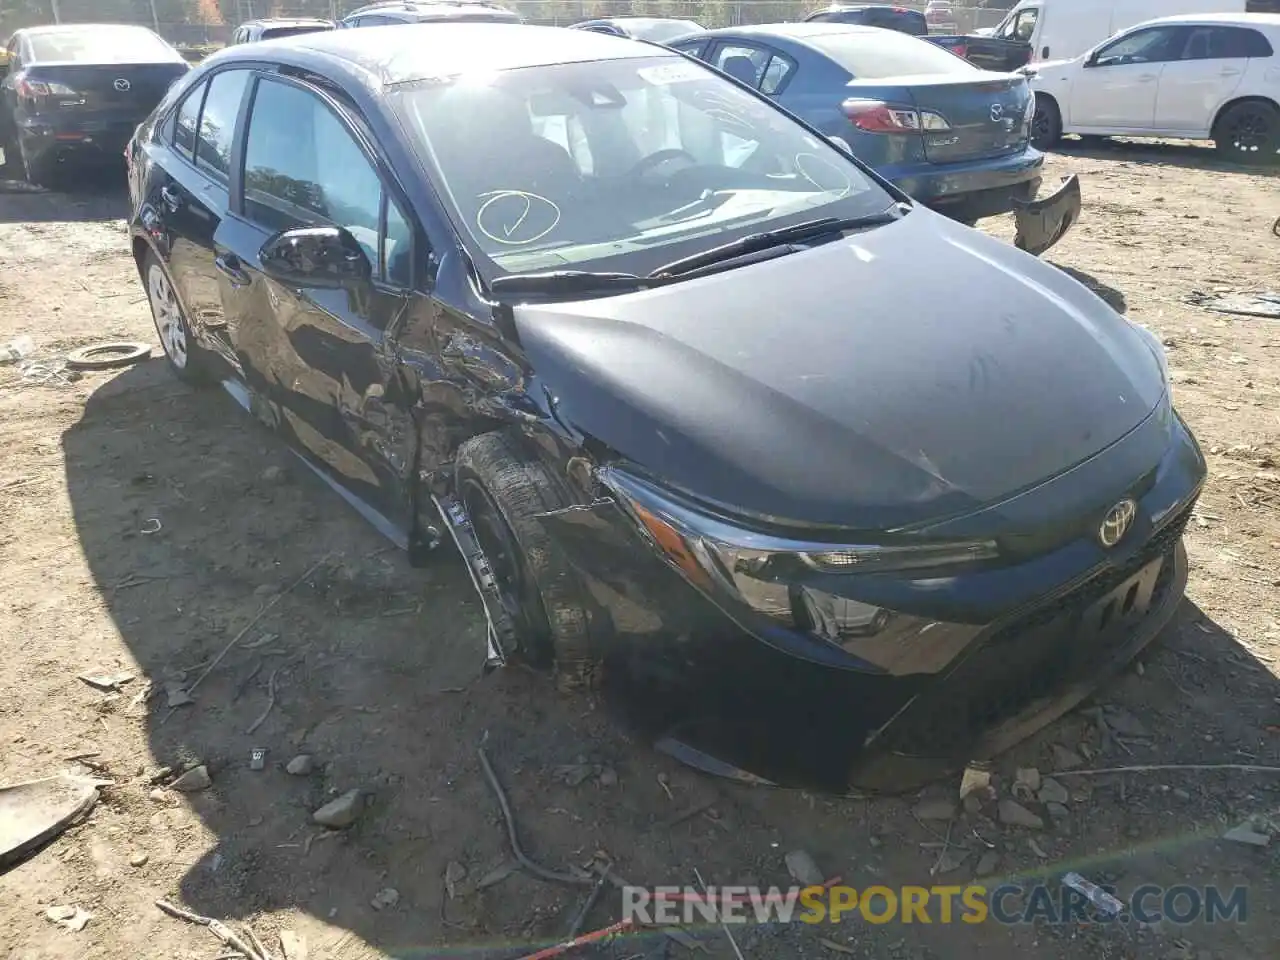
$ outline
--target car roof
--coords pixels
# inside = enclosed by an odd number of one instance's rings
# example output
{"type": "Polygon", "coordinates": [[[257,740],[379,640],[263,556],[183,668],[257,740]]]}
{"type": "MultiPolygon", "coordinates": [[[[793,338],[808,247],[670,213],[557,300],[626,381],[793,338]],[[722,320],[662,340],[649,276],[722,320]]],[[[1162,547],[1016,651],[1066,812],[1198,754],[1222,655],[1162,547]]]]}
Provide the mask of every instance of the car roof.
{"type": "Polygon", "coordinates": [[[1244,26],[1280,27],[1280,14],[1272,13],[1206,13],[1202,14],[1186,14],[1156,18],[1145,21],[1140,25],[1159,24],[1215,25],[1213,24],[1244,26]]]}
{"type": "Polygon", "coordinates": [[[698,36],[734,35],[783,38],[802,42],[808,38],[838,34],[861,33],[872,33],[878,36],[891,32],[878,27],[838,23],[826,21],[807,21],[803,22],[737,26],[714,29],[698,36]]]}
{"type": "Polygon", "coordinates": [[[80,32],[87,30],[115,29],[120,30],[139,30],[159,36],[151,28],[136,24],[108,23],[76,23],[68,24],[45,25],[22,28],[13,33],[28,36],[37,36],[61,33],[80,32]]]}
{"type": "Polygon", "coordinates": [[[494,0],[381,0],[360,7],[346,15],[345,19],[368,14],[397,12],[404,13],[424,13],[443,12],[452,8],[484,9],[507,10],[494,0]]]}
{"type": "Polygon", "coordinates": [[[322,18],[297,17],[295,18],[260,18],[246,21],[240,25],[241,27],[256,26],[272,27],[277,26],[308,25],[322,24],[331,26],[333,22],[322,18]]]}
{"type": "Polygon", "coordinates": [[[254,44],[229,47],[210,58],[206,63],[261,59],[276,51],[284,60],[326,76],[344,72],[351,80],[370,76],[383,85],[447,78],[467,73],[500,71],[573,62],[681,56],[652,44],[585,31],[503,22],[469,22],[452,24],[432,23],[382,26],[301,34],[254,44]]]}

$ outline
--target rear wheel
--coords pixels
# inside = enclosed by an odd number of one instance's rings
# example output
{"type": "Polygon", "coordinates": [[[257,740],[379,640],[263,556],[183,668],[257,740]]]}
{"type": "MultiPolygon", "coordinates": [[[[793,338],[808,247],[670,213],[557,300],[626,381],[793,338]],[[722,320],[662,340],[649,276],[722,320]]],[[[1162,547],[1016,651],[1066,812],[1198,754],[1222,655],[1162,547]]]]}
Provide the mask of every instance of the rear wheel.
{"type": "Polygon", "coordinates": [[[1265,101],[1245,101],[1231,106],[1220,116],[1214,126],[1213,137],[1217,151],[1224,159],[1253,164],[1275,162],[1280,148],[1280,110],[1275,105],[1265,101]]]}
{"type": "Polygon", "coordinates": [[[142,276],[147,292],[157,333],[170,368],[178,378],[194,386],[204,386],[213,382],[208,355],[196,342],[182,307],[176,295],[170,277],[157,256],[149,249],[143,259],[142,276]]]}
{"type": "Polygon", "coordinates": [[[1031,142],[1037,149],[1046,150],[1056,145],[1062,135],[1062,124],[1060,111],[1055,99],[1038,93],[1035,97],[1035,108],[1031,129],[1031,142]]]}
{"type": "Polygon", "coordinates": [[[455,467],[456,494],[463,503],[496,582],[493,597],[481,597],[486,604],[498,603],[502,609],[491,611],[491,619],[512,623],[517,653],[527,661],[540,666],[554,665],[561,689],[579,689],[595,685],[595,652],[590,635],[590,616],[584,602],[580,582],[536,515],[571,506],[568,496],[539,460],[525,452],[513,437],[500,431],[473,438],[459,449],[455,467]]]}

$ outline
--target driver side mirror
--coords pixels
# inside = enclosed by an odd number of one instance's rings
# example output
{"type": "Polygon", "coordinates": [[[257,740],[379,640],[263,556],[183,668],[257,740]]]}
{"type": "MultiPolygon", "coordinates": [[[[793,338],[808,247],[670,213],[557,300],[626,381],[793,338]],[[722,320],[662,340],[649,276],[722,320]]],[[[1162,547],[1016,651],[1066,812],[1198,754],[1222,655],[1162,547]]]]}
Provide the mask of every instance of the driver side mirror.
{"type": "Polygon", "coordinates": [[[366,253],[352,234],[343,227],[323,226],[288,230],[277,234],[265,242],[259,253],[263,274],[286,285],[334,289],[345,288],[369,281],[372,275],[372,267],[366,253]]]}
{"type": "Polygon", "coordinates": [[[1097,67],[1099,56],[1099,52],[1095,51],[1087,57],[1083,66],[1087,68],[1097,67]]]}

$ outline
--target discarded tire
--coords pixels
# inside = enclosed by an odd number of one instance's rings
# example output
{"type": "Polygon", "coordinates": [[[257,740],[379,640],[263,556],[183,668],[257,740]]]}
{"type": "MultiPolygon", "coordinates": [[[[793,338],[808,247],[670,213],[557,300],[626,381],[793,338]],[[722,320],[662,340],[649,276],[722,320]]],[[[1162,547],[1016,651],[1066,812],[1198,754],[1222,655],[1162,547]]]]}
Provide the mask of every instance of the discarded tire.
{"type": "Polygon", "coordinates": [[[128,366],[150,356],[152,349],[151,344],[123,341],[114,341],[90,345],[73,351],[67,355],[66,362],[69,368],[83,370],[100,370],[128,366]]]}

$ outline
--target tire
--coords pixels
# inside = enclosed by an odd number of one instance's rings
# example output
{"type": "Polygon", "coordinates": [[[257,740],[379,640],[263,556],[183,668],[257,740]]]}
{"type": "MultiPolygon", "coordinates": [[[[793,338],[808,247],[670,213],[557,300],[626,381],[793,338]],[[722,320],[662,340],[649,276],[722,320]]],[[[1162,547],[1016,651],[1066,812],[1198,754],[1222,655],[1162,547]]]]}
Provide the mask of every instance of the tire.
{"type": "Polygon", "coordinates": [[[197,344],[183,309],[175,294],[171,278],[156,254],[149,249],[142,260],[141,272],[157,333],[170,369],[176,377],[192,386],[203,387],[212,385],[215,381],[211,368],[210,356],[197,344]]]}
{"type": "Polygon", "coordinates": [[[1240,163],[1254,164],[1275,163],[1280,149],[1280,110],[1274,104],[1260,100],[1250,100],[1233,104],[1222,113],[1214,124],[1213,137],[1218,154],[1224,159],[1240,163]]]}
{"type": "Polygon", "coordinates": [[[1035,95],[1035,108],[1031,128],[1031,144],[1041,150],[1048,150],[1058,143],[1062,135],[1062,122],[1059,108],[1053,97],[1035,95]]]}
{"type": "Polygon", "coordinates": [[[465,507],[497,581],[504,613],[514,625],[516,656],[538,667],[553,666],[560,689],[570,691],[596,687],[597,653],[591,639],[591,616],[583,600],[582,586],[559,548],[535,516],[540,513],[562,509],[572,504],[566,493],[541,462],[525,451],[519,441],[507,432],[494,432],[471,439],[459,449],[455,464],[455,491],[465,507]]]}

